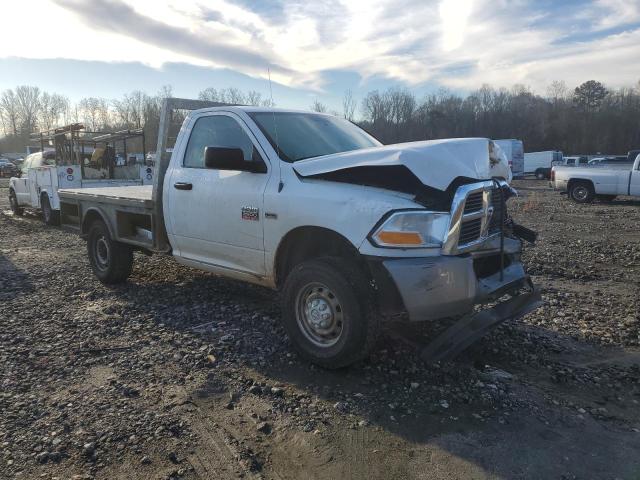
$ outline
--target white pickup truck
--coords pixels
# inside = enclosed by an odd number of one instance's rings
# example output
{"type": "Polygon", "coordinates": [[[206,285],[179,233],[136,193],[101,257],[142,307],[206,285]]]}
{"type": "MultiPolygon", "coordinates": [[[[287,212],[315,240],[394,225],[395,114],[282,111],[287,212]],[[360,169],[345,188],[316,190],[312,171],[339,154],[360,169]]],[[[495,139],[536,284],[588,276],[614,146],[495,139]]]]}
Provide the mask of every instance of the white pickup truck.
{"type": "MultiPolygon", "coordinates": [[[[11,178],[9,184],[9,201],[13,213],[18,216],[23,215],[25,209],[38,210],[42,212],[42,218],[47,225],[58,225],[60,218],[60,203],[58,191],[64,188],[90,188],[112,186],[149,185],[153,184],[153,169],[149,166],[137,164],[120,167],[105,165],[100,168],[92,168],[89,160],[85,158],[87,165],[82,165],[78,157],[83,148],[77,137],[69,143],[66,139],[67,131],[63,129],[54,129],[54,134],[50,137],[57,140],[57,149],[30,154],[24,161],[18,176],[11,178]]],[[[103,142],[130,137],[133,134],[108,134],[97,137],[90,149],[93,159],[114,147],[109,145],[106,149],[98,147],[98,139],[103,142]]],[[[82,127],[74,123],[75,128],[82,127]]],[[[134,136],[141,136],[136,131],[134,136]]],[[[72,132],[77,135],[77,129],[72,132]]]]}
{"type": "Polygon", "coordinates": [[[566,192],[571,199],[579,203],[588,203],[596,199],[610,201],[619,195],[640,196],[640,155],[638,155],[629,170],[629,165],[613,166],[608,165],[604,166],[574,167],[554,166],[551,172],[551,183],[553,188],[562,192],[566,192]]]}
{"type": "Polygon", "coordinates": [[[291,341],[304,357],[326,368],[342,367],[364,357],[377,338],[382,318],[399,315],[412,320],[433,320],[469,314],[475,306],[511,294],[511,299],[464,318],[430,346],[427,357],[435,360],[453,356],[500,322],[523,314],[539,306],[539,293],[533,287],[520,262],[521,237],[531,239],[532,232],[511,222],[504,201],[513,192],[507,183],[511,175],[505,158],[490,140],[478,138],[430,141],[384,146],[354,124],[327,114],[240,106],[201,107],[215,103],[167,98],[162,108],[154,186],[60,190],[62,223],[78,226],[88,243],[89,262],[96,276],[105,284],[124,282],[132,272],[133,250],[170,254],[181,264],[279,290],[283,304],[283,321],[291,341]],[[166,152],[171,110],[192,110],[184,120],[170,157],[166,152]]]}

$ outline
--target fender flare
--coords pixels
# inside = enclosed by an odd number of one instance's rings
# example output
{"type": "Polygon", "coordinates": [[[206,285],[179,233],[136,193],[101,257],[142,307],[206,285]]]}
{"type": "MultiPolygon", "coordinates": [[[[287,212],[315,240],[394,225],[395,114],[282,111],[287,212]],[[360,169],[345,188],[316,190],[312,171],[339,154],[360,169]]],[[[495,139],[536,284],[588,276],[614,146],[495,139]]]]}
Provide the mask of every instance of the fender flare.
{"type": "Polygon", "coordinates": [[[88,234],[88,230],[90,225],[94,220],[99,219],[103,221],[106,226],[109,233],[112,239],[115,239],[115,232],[113,227],[109,221],[108,217],[100,207],[93,206],[88,208],[85,212],[83,212],[81,224],[81,235],[85,238],[88,234]]]}
{"type": "Polygon", "coordinates": [[[595,192],[595,184],[592,179],[579,177],[572,177],[567,180],[567,190],[569,189],[571,185],[577,182],[583,182],[591,184],[595,192]]]}

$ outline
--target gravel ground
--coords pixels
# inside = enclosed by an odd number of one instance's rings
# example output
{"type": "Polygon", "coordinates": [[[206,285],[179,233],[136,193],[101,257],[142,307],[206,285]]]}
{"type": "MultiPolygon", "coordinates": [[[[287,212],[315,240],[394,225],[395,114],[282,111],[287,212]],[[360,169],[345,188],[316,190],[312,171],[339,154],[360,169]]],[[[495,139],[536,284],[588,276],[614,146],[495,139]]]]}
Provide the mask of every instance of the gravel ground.
{"type": "Polygon", "coordinates": [[[17,219],[8,210],[6,180],[0,187],[0,478],[161,478],[369,479],[528,478],[640,478],[640,314],[637,295],[640,277],[639,203],[627,198],[608,204],[576,205],[548,189],[545,182],[515,182],[522,195],[510,208],[518,221],[540,232],[539,243],[524,252],[528,269],[542,289],[546,306],[518,321],[501,326],[453,363],[425,365],[410,340],[429,336],[429,326],[391,325],[369,360],[340,372],[326,372],[303,362],[292,352],[279,321],[278,297],[271,291],[223,279],[178,265],[169,257],[139,255],[129,283],[112,289],[102,285],[92,276],[85,254],[85,244],[72,231],[45,227],[34,214],[17,219]]]}

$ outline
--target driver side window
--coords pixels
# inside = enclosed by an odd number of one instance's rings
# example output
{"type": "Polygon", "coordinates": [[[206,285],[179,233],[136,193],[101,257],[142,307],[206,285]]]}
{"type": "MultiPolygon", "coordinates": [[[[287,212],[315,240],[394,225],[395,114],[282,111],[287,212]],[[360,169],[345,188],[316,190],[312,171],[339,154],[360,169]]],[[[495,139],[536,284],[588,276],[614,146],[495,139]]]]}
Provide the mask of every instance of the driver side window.
{"type": "Polygon", "coordinates": [[[235,119],[225,115],[211,115],[213,116],[202,117],[197,120],[192,130],[184,156],[183,166],[187,168],[204,168],[204,156],[205,148],[209,146],[215,147],[238,148],[243,151],[245,161],[252,161],[263,162],[251,139],[235,119]]]}

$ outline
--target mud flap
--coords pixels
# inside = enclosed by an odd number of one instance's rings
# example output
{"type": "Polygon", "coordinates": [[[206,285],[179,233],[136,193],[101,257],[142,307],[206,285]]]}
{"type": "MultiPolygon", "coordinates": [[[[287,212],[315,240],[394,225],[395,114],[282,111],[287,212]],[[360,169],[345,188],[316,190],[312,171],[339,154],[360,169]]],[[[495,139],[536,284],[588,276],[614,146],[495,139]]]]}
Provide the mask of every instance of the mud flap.
{"type": "Polygon", "coordinates": [[[527,278],[530,291],[518,295],[493,307],[462,318],[456,323],[423,348],[420,354],[421,358],[428,362],[446,361],[451,360],[494,328],[507,320],[519,318],[541,306],[542,300],[539,289],[533,286],[532,282],[527,278]]]}

